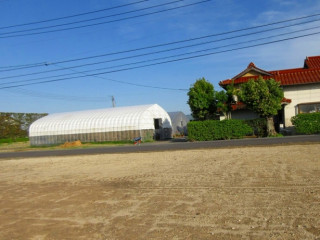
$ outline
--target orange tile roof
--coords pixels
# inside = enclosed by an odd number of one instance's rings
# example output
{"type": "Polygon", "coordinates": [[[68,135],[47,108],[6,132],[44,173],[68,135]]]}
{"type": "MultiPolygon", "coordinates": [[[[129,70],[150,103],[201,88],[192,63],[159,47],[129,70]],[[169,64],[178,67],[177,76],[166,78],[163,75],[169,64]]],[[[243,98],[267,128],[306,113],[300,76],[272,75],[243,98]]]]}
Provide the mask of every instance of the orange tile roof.
{"type": "MultiPolygon", "coordinates": [[[[320,83],[320,56],[316,56],[312,57],[307,57],[304,64],[304,68],[287,69],[283,70],[269,71],[263,71],[271,75],[262,75],[263,79],[268,79],[272,78],[277,81],[279,81],[282,86],[293,85],[307,84],[314,83],[320,83]]],[[[219,82],[219,85],[223,87],[231,84],[233,80],[235,84],[239,84],[247,82],[250,79],[256,79],[260,76],[241,77],[241,74],[238,74],[235,78],[226,80],[219,82]]],[[[258,68],[251,62],[246,69],[242,73],[248,72],[250,70],[257,70],[258,74],[262,70],[258,68]]]]}
{"type": "MultiPolygon", "coordinates": [[[[232,111],[244,109],[246,109],[247,106],[245,106],[247,105],[239,101],[238,102],[231,104],[231,107],[232,111]]],[[[292,102],[292,100],[284,97],[281,102],[283,104],[287,104],[292,102]]]]}
{"type": "Polygon", "coordinates": [[[320,56],[314,56],[312,57],[307,57],[305,61],[305,67],[308,68],[320,68],[320,56]]]}

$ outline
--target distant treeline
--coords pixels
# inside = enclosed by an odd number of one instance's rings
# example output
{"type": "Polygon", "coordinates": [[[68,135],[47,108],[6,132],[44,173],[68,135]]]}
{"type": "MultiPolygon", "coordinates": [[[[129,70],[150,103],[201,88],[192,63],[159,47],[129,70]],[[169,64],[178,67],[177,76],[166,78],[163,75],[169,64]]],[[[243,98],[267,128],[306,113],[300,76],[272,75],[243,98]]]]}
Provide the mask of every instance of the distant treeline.
{"type": "Polygon", "coordinates": [[[4,139],[11,138],[13,139],[23,137],[28,137],[28,130],[31,124],[38,119],[47,115],[49,114],[45,113],[12,113],[0,112],[0,139],[4,139]]]}

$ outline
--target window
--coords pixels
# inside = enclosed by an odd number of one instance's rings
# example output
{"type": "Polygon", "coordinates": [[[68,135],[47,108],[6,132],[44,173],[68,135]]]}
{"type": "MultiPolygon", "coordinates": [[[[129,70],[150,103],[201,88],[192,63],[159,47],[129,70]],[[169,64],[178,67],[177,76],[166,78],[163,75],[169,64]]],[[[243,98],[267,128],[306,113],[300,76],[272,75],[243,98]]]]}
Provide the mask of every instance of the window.
{"type": "Polygon", "coordinates": [[[311,103],[299,104],[298,107],[298,113],[309,113],[320,112],[320,102],[314,102],[316,103],[311,103]]]}

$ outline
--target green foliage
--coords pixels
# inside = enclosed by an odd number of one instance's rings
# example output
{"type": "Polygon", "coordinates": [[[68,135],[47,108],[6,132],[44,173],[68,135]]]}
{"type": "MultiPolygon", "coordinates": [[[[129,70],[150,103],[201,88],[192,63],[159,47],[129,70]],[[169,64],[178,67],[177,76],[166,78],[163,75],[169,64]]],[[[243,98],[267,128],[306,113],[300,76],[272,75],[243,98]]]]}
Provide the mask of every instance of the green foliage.
{"type": "Polygon", "coordinates": [[[19,137],[24,137],[28,134],[27,133],[25,130],[21,129],[21,124],[18,120],[13,118],[8,114],[3,114],[5,115],[0,115],[0,138],[11,139],[13,139],[19,137]]]}
{"type": "Polygon", "coordinates": [[[217,110],[218,108],[219,112],[223,112],[226,116],[226,113],[230,111],[230,108],[228,103],[229,101],[229,96],[226,91],[222,91],[224,90],[217,92],[216,93],[217,110]]]}
{"type": "Polygon", "coordinates": [[[123,140],[121,141],[110,141],[94,142],[88,142],[89,144],[98,145],[122,145],[127,144],[131,144],[134,142],[131,140],[123,140]]]}
{"type": "Polygon", "coordinates": [[[295,125],[295,130],[296,128],[297,133],[307,134],[311,134],[320,133],[320,113],[318,112],[314,113],[305,113],[299,114],[291,118],[292,123],[295,125]]]}
{"type": "Polygon", "coordinates": [[[241,120],[229,119],[231,120],[225,120],[221,121],[217,120],[197,121],[193,121],[188,123],[188,136],[189,140],[194,141],[203,141],[218,140],[225,139],[242,138],[247,135],[252,134],[252,128],[246,124],[241,120]]]}
{"type": "Polygon", "coordinates": [[[40,118],[47,115],[47,114],[25,113],[0,113],[0,139],[13,139],[21,137],[27,137],[28,135],[28,129],[31,124],[31,123],[40,118]]]}
{"type": "Polygon", "coordinates": [[[239,90],[234,87],[234,83],[232,80],[232,83],[226,87],[226,91],[224,91],[216,92],[216,99],[217,105],[219,112],[221,112],[225,115],[226,119],[231,119],[232,104],[236,103],[235,99],[234,101],[234,96],[237,96],[239,90]]]}
{"type": "Polygon", "coordinates": [[[282,88],[280,87],[280,83],[272,79],[265,80],[261,77],[256,81],[252,79],[247,82],[242,84],[240,90],[239,94],[240,100],[246,104],[247,108],[253,111],[263,118],[267,118],[267,130],[268,136],[275,135],[276,133],[274,126],[273,116],[276,115],[281,108],[281,103],[284,96],[282,88]]]}
{"type": "Polygon", "coordinates": [[[248,108],[257,113],[259,116],[264,118],[271,117],[274,115],[276,115],[281,108],[281,102],[284,96],[283,91],[280,86],[280,83],[272,79],[266,80],[265,81],[262,77],[258,77],[260,78],[256,81],[252,79],[247,82],[242,84],[239,95],[241,100],[246,104],[248,108]]]}
{"type": "Polygon", "coordinates": [[[0,144],[7,143],[22,142],[28,142],[29,140],[29,138],[25,137],[21,138],[17,138],[13,139],[12,138],[4,139],[0,139],[0,144]]]}
{"type": "Polygon", "coordinates": [[[153,133],[152,133],[148,131],[149,132],[146,132],[142,138],[142,142],[153,142],[154,138],[153,140],[153,133]]]}
{"type": "Polygon", "coordinates": [[[268,135],[267,130],[267,122],[265,118],[260,118],[256,119],[248,120],[243,121],[253,129],[253,131],[254,135],[258,137],[266,137],[268,135]]]}
{"type": "Polygon", "coordinates": [[[197,120],[203,120],[214,119],[216,113],[215,94],[214,88],[213,85],[204,78],[201,78],[196,81],[190,88],[188,93],[189,99],[187,103],[188,103],[192,112],[192,116],[197,120]]]}
{"type": "Polygon", "coordinates": [[[280,133],[278,133],[276,134],[268,137],[274,138],[272,137],[284,137],[284,135],[280,133]]]}

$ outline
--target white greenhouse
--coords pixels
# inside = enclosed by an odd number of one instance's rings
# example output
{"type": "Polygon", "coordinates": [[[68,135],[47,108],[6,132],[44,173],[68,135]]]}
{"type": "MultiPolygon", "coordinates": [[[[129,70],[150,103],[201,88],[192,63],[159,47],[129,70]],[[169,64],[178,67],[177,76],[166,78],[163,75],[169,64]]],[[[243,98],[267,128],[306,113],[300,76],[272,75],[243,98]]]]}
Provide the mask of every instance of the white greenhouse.
{"type": "Polygon", "coordinates": [[[190,120],[189,119],[183,112],[170,112],[168,113],[171,119],[172,129],[173,136],[174,135],[178,135],[176,134],[182,135],[180,134],[187,135],[187,125],[190,120]]]}
{"type": "Polygon", "coordinates": [[[131,140],[140,136],[144,140],[157,139],[155,140],[170,138],[172,137],[172,127],[171,120],[167,112],[157,104],[152,105],[147,105],[124,107],[111,108],[94,110],[81,111],[51,114],[35,121],[29,128],[29,132],[30,144],[33,146],[58,144],[78,140],[82,142],[95,142],[112,141],[131,140]]]}

